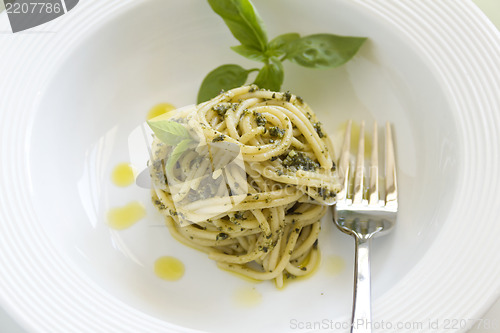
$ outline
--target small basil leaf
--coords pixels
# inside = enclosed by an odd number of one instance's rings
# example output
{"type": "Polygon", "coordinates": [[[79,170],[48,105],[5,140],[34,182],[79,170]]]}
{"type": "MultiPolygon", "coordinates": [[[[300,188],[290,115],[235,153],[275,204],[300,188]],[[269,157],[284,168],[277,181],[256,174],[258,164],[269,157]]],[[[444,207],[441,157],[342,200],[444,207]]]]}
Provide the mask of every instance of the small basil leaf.
{"type": "Polygon", "coordinates": [[[176,145],[172,152],[168,157],[166,165],[166,170],[168,171],[172,170],[175,165],[179,159],[186,150],[190,148],[194,141],[191,139],[184,139],[176,145]]]}
{"type": "Polygon", "coordinates": [[[230,64],[224,65],[218,67],[209,73],[204,79],[199,90],[196,102],[201,103],[211,99],[219,94],[223,90],[229,90],[241,86],[246,82],[248,75],[248,71],[238,65],[230,64]]]}
{"type": "Polygon", "coordinates": [[[286,58],[293,62],[305,67],[316,68],[331,68],[339,66],[351,59],[356,53],[367,38],[341,36],[330,34],[316,34],[300,38],[287,44],[287,54],[286,58]]]}
{"type": "Polygon", "coordinates": [[[266,58],[266,56],[263,52],[247,46],[243,45],[240,45],[236,46],[232,46],[231,49],[237,53],[249,59],[257,61],[264,62],[266,58]]]}
{"type": "Polygon", "coordinates": [[[241,44],[261,51],[265,51],[267,44],[267,36],[262,19],[261,19],[253,5],[249,0],[208,0],[209,4],[216,13],[223,18],[223,19],[233,35],[241,44]]]}
{"type": "Polygon", "coordinates": [[[182,141],[186,139],[191,139],[189,132],[184,126],[176,122],[168,120],[160,120],[158,121],[149,121],[147,122],[150,127],[158,138],[163,142],[169,145],[177,145],[182,141]]]}
{"type": "Polygon", "coordinates": [[[286,33],[288,34],[283,34],[278,36],[269,42],[268,47],[268,48],[275,56],[279,57],[286,54],[288,44],[291,42],[300,38],[300,35],[297,33],[286,33]]]}
{"type": "Polygon", "coordinates": [[[259,72],[256,78],[254,83],[260,88],[268,89],[272,91],[280,91],[282,84],[284,80],[284,73],[283,66],[280,60],[275,57],[269,57],[269,63],[263,66],[259,72]]]}

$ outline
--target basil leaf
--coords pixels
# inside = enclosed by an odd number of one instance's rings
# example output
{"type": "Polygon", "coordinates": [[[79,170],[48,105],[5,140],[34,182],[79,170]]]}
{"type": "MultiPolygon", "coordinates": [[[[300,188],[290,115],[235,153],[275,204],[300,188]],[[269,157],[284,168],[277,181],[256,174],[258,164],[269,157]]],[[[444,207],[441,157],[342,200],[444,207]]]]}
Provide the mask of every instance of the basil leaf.
{"type": "Polygon", "coordinates": [[[266,60],[266,56],[263,52],[247,46],[243,45],[240,45],[236,46],[232,46],[231,49],[237,53],[249,59],[257,61],[263,62],[266,60]]]}
{"type": "Polygon", "coordinates": [[[249,0],[208,0],[208,2],[212,8],[218,15],[222,17],[228,27],[233,35],[241,44],[261,51],[265,51],[267,44],[267,35],[262,20],[253,5],[249,0]]]}
{"type": "Polygon", "coordinates": [[[287,48],[289,43],[300,38],[300,35],[297,33],[286,33],[288,34],[283,34],[278,36],[269,42],[268,48],[270,53],[271,51],[274,56],[280,57],[286,54],[287,48]]]}
{"type": "Polygon", "coordinates": [[[223,90],[229,90],[241,86],[246,82],[249,72],[240,66],[232,64],[224,65],[218,67],[209,73],[204,79],[200,87],[197,98],[197,103],[202,103],[216,96],[223,90]]]}
{"type": "Polygon", "coordinates": [[[182,141],[188,139],[192,140],[188,130],[182,125],[176,122],[168,120],[161,120],[157,121],[149,121],[147,122],[150,127],[153,131],[156,136],[163,142],[169,145],[177,145],[182,141]]]}
{"type": "Polygon", "coordinates": [[[283,66],[280,60],[275,57],[269,57],[269,63],[264,66],[259,72],[254,82],[259,88],[268,89],[274,91],[280,91],[282,84],[284,80],[284,73],[283,66]]]}
{"type": "Polygon", "coordinates": [[[168,171],[172,170],[175,165],[179,159],[186,150],[190,148],[190,147],[194,141],[195,140],[189,139],[184,139],[176,145],[169,157],[168,157],[166,165],[166,170],[168,171]]]}
{"type": "Polygon", "coordinates": [[[300,38],[289,43],[287,47],[287,54],[286,58],[293,62],[305,67],[316,68],[331,68],[339,66],[351,59],[361,46],[365,42],[366,38],[341,36],[330,34],[316,34],[300,38]]]}

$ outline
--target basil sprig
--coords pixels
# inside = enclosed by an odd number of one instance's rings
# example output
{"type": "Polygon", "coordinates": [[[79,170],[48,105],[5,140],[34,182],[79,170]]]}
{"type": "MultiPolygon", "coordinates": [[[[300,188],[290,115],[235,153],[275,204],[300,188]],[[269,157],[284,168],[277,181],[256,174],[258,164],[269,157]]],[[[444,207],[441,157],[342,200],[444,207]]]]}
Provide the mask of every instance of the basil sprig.
{"type": "Polygon", "coordinates": [[[255,9],[250,0],[208,0],[209,4],[216,13],[223,18],[223,19],[233,35],[241,44],[251,49],[259,51],[265,51],[267,46],[267,34],[262,20],[255,9]]]}
{"type": "Polygon", "coordinates": [[[203,81],[197,97],[198,103],[206,101],[218,95],[221,90],[229,90],[236,87],[244,85],[251,70],[247,70],[238,65],[232,64],[226,64],[218,67],[209,73],[203,81]]]}
{"type": "Polygon", "coordinates": [[[188,130],[181,124],[168,119],[154,120],[154,119],[147,122],[149,126],[153,131],[157,138],[166,144],[174,147],[166,162],[165,168],[168,173],[175,165],[184,152],[191,148],[195,147],[197,143],[190,134],[188,130]]]}
{"type": "Polygon", "coordinates": [[[347,62],[355,55],[366,39],[362,37],[341,36],[333,34],[315,34],[302,37],[297,33],[288,33],[280,35],[270,41],[268,39],[265,27],[261,18],[250,0],[207,0],[211,7],[224,21],[233,35],[241,44],[230,48],[244,57],[265,64],[259,69],[254,68],[247,70],[236,64],[224,65],[218,67],[212,71],[204,78],[198,93],[197,102],[201,103],[214,97],[222,91],[238,87],[247,83],[249,74],[254,71],[259,71],[253,83],[261,88],[279,91],[284,81],[283,61],[287,60],[304,67],[320,69],[335,68],[347,62]]]}
{"type": "Polygon", "coordinates": [[[266,64],[262,67],[257,76],[254,82],[258,87],[269,89],[273,91],[279,91],[284,80],[284,75],[283,66],[280,60],[273,56],[268,59],[266,64]]]}
{"type": "Polygon", "coordinates": [[[155,120],[154,119],[147,121],[149,126],[160,140],[168,145],[174,146],[178,144],[183,140],[192,138],[189,131],[181,124],[171,120],[167,119],[155,120]]]}
{"type": "Polygon", "coordinates": [[[345,63],[352,58],[367,38],[351,37],[347,37],[330,34],[314,34],[286,42],[284,48],[286,53],[285,58],[301,66],[312,68],[332,68],[337,67],[345,63]]]}

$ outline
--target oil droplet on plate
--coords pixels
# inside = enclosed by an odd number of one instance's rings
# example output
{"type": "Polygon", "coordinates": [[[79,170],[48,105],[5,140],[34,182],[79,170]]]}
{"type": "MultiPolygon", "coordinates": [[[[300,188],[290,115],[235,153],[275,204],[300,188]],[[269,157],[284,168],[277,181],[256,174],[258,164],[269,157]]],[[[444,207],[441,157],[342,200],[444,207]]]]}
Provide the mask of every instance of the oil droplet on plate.
{"type": "Polygon", "coordinates": [[[149,120],[166,113],[175,109],[177,109],[172,104],[166,103],[160,103],[151,108],[147,115],[147,120],[149,120]]]}
{"type": "Polygon", "coordinates": [[[246,287],[241,287],[236,290],[234,294],[234,302],[240,306],[247,307],[253,307],[259,305],[262,301],[262,297],[261,293],[258,292],[255,287],[244,286],[246,287]]]}
{"type": "Polygon", "coordinates": [[[175,281],[180,279],[184,274],[185,269],[183,263],[178,259],[174,257],[168,256],[164,256],[157,259],[154,265],[154,270],[156,275],[160,278],[169,281],[175,281]]]}
{"type": "Polygon", "coordinates": [[[134,201],[122,207],[118,207],[110,209],[108,213],[108,224],[112,229],[122,230],[128,228],[144,217],[146,215],[146,211],[144,207],[140,202],[134,201]]]}
{"type": "Polygon", "coordinates": [[[125,187],[130,185],[134,183],[135,179],[134,172],[133,168],[127,163],[120,163],[113,169],[111,177],[114,184],[121,187],[125,187]]]}
{"type": "Polygon", "coordinates": [[[331,276],[335,276],[340,274],[344,271],[345,267],[345,262],[343,258],[339,256],[335,255],[330,255],[325,258],[325,270],[327,274],[331,276]]]}

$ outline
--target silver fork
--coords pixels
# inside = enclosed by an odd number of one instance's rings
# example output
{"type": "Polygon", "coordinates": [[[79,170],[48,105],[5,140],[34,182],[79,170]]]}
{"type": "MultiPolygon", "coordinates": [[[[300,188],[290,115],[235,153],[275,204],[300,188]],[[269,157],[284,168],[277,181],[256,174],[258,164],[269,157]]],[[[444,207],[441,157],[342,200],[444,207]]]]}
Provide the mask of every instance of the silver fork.
{"type": "Polygon", "coordinates": [[[385,156],[385,188],[379,188],[378,136],[377,123],[374,124],[371,158],[369,175],[365,175],[364,160],[365,147],[364,134],[364,123],[361,122],[355,170],[351,170],[350,159],[350,147],[352,122],[348,121],[338,167],[342,189],[337,195],[337,202],[334,208],[334,222],[341,231],[351,235],[355,238],[355,267],[353,305],[351,327],[351,332],[371,332],[371,293],[369,248],[371,238],[384,235],[391,231],[396,222],[398,207],[396,171],[393,140],[390,124],[386,123],[385,156]],[[368,186],[365,185],[365,177],[369,180],[368,186]],[[352,191],[350,185],[353,179],[352,191]]]}

